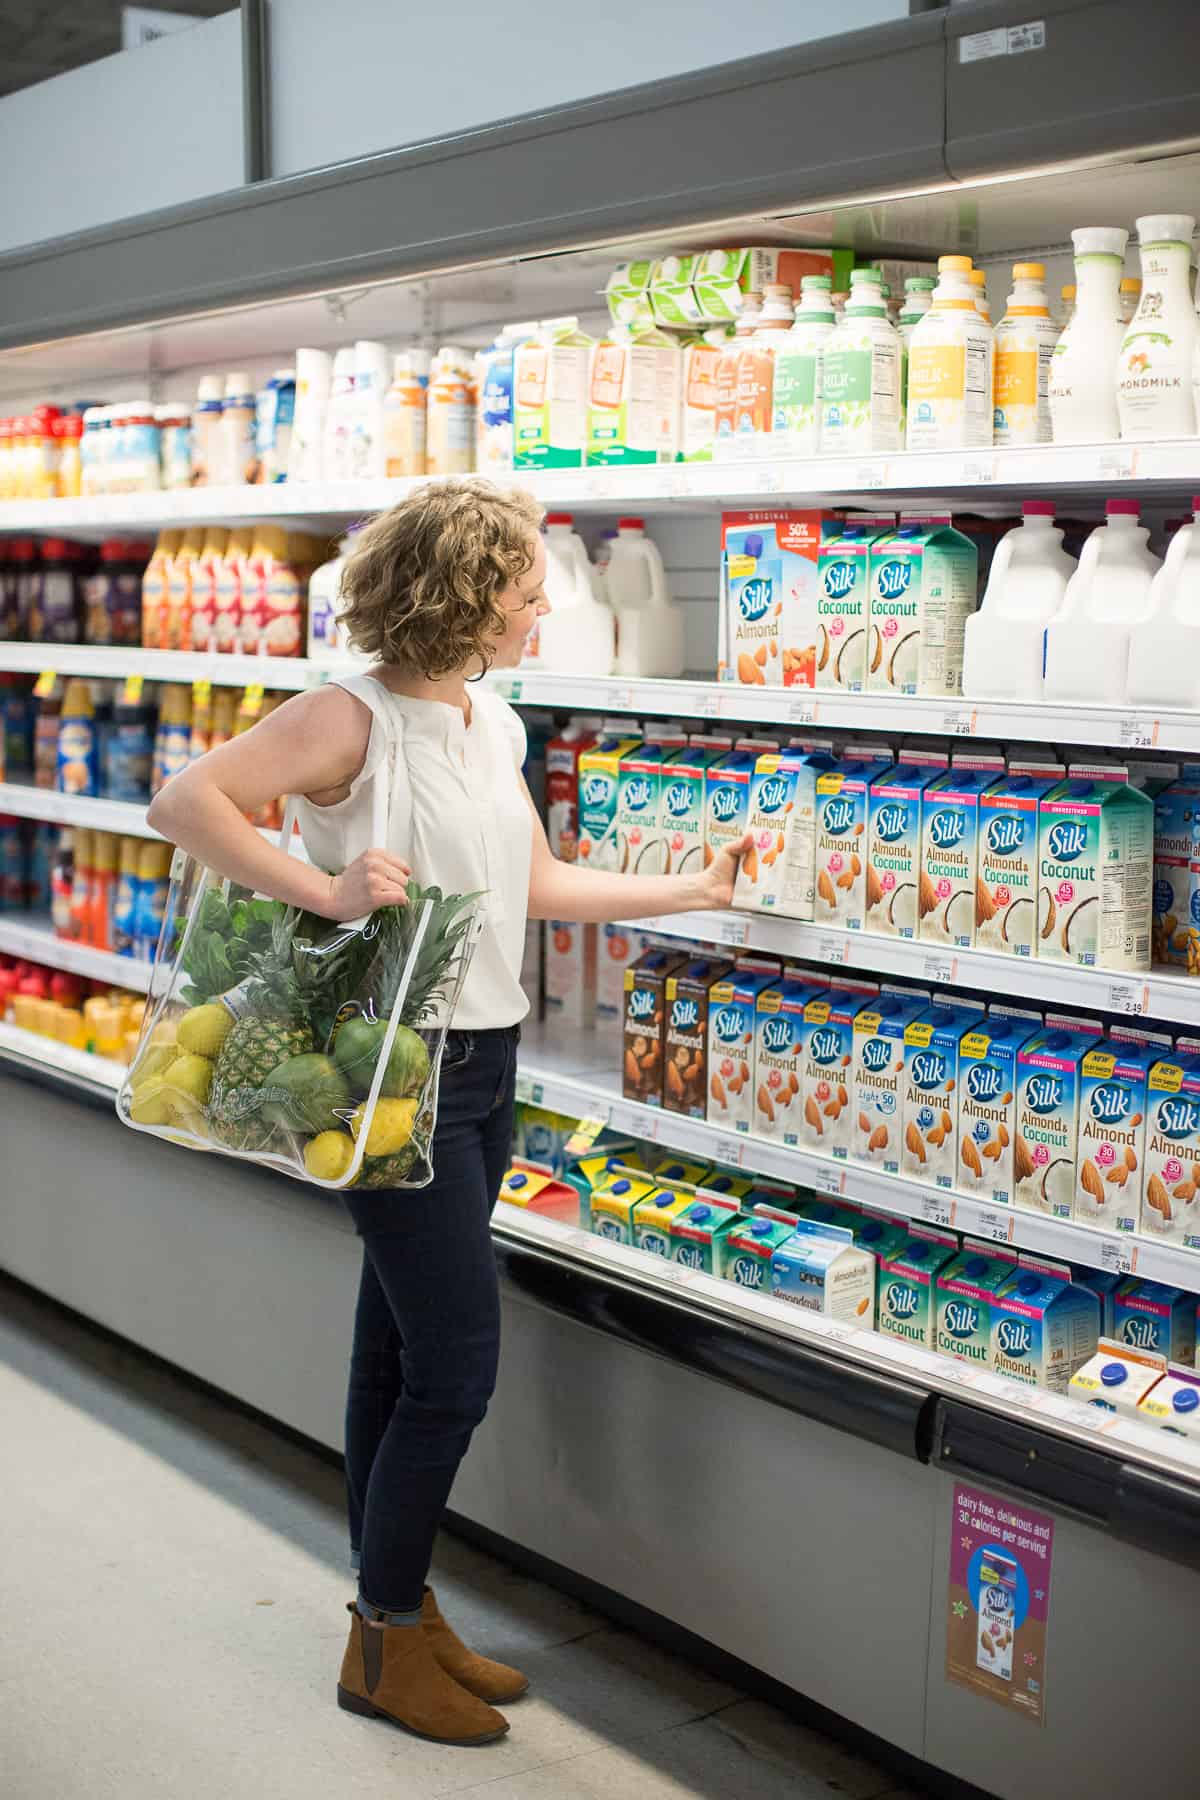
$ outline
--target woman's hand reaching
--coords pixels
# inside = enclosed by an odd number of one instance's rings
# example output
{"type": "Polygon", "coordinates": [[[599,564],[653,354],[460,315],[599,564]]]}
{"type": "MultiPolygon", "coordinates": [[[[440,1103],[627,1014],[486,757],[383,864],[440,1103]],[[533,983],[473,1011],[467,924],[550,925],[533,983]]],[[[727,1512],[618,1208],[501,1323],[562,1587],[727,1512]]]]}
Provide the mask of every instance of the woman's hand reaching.
{"type": "Polygon", "coordinates": [[[730,908],[741,857],[753,846],[753,834],[747,831],[740,839],[722,848],[700,877],[703,896],[697,903],[700,908],[716,910],[730,908]]]}
{"type": "Polygon", "coordinates": [[[363,917],[384,906],[406,904],[407,885],[411,872],[407,863],[383,850],[372,849],[363,853],[340,874],[329,878],[330,888],[328,902],[316,910],[334,921],[345,922],[363,917]]]}

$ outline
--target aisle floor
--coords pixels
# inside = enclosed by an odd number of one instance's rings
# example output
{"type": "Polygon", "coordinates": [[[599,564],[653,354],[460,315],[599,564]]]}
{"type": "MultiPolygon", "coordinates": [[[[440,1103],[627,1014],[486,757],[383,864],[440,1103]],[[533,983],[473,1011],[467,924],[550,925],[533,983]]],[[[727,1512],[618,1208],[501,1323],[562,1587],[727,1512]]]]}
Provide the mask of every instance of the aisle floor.
{"type": "Polygon", "coordinates": [[[512,1732],[499,1744],[474,1750],[448,1750],[340,1712],[333,1701],[354,1580],[347,1574],[341,1472],[309,1451],[0,1277],[0,1534],[5,1627],[0,1642],[0,1795],[9,1800],[395,1800],[470,1794],[485,1800],[823,1800],[920,1800],[882,1770],[763,1703],[625,1631],[570,1598],[448,1535],[439,1544],[435,1577],[444,1609],[473,1645],[519,1664],[532,1676],[533,1693],[510,1709],[512,1732]]]}

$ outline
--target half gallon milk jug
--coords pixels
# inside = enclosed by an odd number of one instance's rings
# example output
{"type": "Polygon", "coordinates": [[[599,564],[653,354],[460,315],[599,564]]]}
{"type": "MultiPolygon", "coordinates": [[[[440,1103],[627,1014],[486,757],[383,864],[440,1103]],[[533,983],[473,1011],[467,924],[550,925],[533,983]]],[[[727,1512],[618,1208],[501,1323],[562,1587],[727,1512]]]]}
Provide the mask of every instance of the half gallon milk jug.
{"type": "Polygon", "coordinates": [[[1125,332],[1119,355],[1117,394],[1121,438],[1138,440],[1193,435],[1196,430],[1196,410],[1192,393],[1192,371],[1197,322],[1189,281],[1192,235],[1196,222],[1190,215],[1151,215],[1137,220],[1143,284],[1137,312],[1125,332]]]}
{"type": "Polygon", "coordinates": [[[1051,436],[1048,388],[1050,365],[1060,331],[1050,317],[1044,283],[1046,271],[1041,263],[1018,263],[1013,266],[1013,287],[1005,313],[995,332],[994,442],[998,445],[1050,442],[1051,436]]]}
{"type": "Polygon", "coordinates": [[[968,698],[1028,701],[1042,695],[1045,627],[1062,606],[1068,584],[1078,565],[1062,547],[1063,532],[1054,526],[1054,503],[1032,499],[1022,504],[1023,524],[1006,533],[997,546],[980,610],[965,621],[963,693],[968,698]]]}
{"type": "Polygon", "coordinates": [[[315,569],[308,583],[308,610],[307,655],[310,662],[324,666],[343,665],[363,660],[351,648],[340,618],[341,578],[353,537],[349,534],[339,543],[336,556],[315,569]]]}
{"type": "Polygon", "coordinates": [[[656,545],[646,535],[642,518],[619,519],[618,535],[612,545],[606,576],[607,596],[616,619],[617,635],[616,673],[629,676],[677,677],[683,673],[683,620],[681,610],[670,601],[662,559],[656,545]]]}
{"type": "Polygon", "coordinates": [[[986,317],[977,309],[970,257],[950,255],[939,258],[939,280],[933,294],[931,309],[912,331],[908,349],[906,443],[910,451],[990,447],[993,433],[993,331],[986,317]]]}
{"type": "Polygon", "coordinates": [[[598,595],[599,585],[581,537],[574,531],[572,514],[552,513],[546,516],[545,544],[547,567],[544,588],[552,610],[537,622],[535,653],[522,661],[554,672],[601,676],[612,674],[617,643],[613,609],[598,595]]]}
{"type": "Polygon", "coordinates": [[[1074,308],[1053,352],[1048,387],[1053,440],[1058,443],[1101,442],[1117,438],[1119,424],[1116,393],[1117,365],[1125,329],[1120,322],[1119,288],[1128,233],[1121,228],[1080,228],[1071,233],[1075,252],[1076,290],[1074,308]]]}
{"type": "Polygon", "coordinates": [[[1131,499],[1116,499],[1106,502],[1106,525],[1090,533],[1066,592],[1061,612],[1047,626],[1044,694],[1051,699],[1098,704],[1120,704],[1126,699],[1130,636],[1151,614],[1151,584],[1162,563],[1147,547],[1148,531],[1138,523],[1139,503],[1131,499]]]}
{"type": "Polygon", "coordinates": [[[1150,617],[1136,628],[1131,638],[1127,697],[1133,704],[1192,709],[1200,707],[1200,495],[1192,499],[1194,519],[1175,533],[1161,569],[1154,579],[1150,595],[1150,617]]]}

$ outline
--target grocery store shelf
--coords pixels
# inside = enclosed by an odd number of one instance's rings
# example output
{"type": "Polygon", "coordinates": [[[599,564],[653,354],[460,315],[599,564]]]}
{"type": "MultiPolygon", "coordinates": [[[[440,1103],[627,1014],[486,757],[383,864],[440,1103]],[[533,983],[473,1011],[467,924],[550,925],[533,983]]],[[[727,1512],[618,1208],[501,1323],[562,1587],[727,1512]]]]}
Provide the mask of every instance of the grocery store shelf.
{"type": "Polygon", "coordinates": [[[0,782],[0,813],[63,825],[78,825],[104,832],[155,839],[160,836],[147,823],[145,807],[137,804],[65,794],[23,783],[0,782]]]}
{"type": "Polygon", "coordinates": [[[1200,1029],[1200,981],[1162,971],[1130,974],[1013,957],[986,950],[952,950],[923,943],[837,929],[780,917],[729,911],[688,913],[626,921],[631,927],[711,945],[805,959],[821,967],[895,976],[930,985],[974,988],[988,994],[1019,997],[1047,1005],[1150,1018],[1200,1029]]]}
{"type": "Polygon", "coordinates": [[[1012,1244],[1072,1262],[1129,1273],[1194,1290],[1200,1287],[1200,1254],[1140,1236],[1104,1232],[1075,1221],[1057,1220],[1014,1208],[997,1207],[855,1163],[836,1161],[802,1149],[723,1130],[708,1123],[623,1098],[620,1089],[619,1059],[610,1038],[589,1046],[578,1039],[560,1049],[542,1027],[523,1027],[523,1049],[518,1098],[571,1115],[602,1120],[615,1129],[661,1143],[668,1149],[836,1195],[918,1221],[952,1228],[979,1239],[1012,1244]]]}
{"type": "Polygon", "coordinates": [[[0,913],[0,952],[23,958],[125,989],[145,992],[149,990],[152,965],[148,962],[85,946],[56,936],[48,918],[43,915],[19,913],[0,913]]]}
{"type": "Polygon", "coordinates": [[[66,1045],[52,1038],[27,1031],[0,1020],[0,1058],[44,1069],[103,1090],[116,1093],[123,1081],[126,1071],[123,1064],[66,1045]]]}
{"type": "Polygon", "coordinates": [[[282,658],[148,650],[132,646],[47,645],[5,641],[0,644],[0,670],[33,673],[49,671],[62,675],[83,675],[118,681],[134,674],[155,682],[190,683],[205,679],[216,685],[243,687],[257,682],[267,689],[298,690],[322,682],[330,671],[300,658],[282,658]]]}

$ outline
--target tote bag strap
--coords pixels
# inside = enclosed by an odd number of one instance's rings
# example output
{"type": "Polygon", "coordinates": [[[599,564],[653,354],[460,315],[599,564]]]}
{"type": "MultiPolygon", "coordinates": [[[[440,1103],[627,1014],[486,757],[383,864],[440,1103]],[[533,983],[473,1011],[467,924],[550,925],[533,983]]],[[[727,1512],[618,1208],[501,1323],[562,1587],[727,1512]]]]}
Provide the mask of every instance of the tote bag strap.
{"type": "MultiPolygon", "coordinates": [[[[386,848],[394,854],[407,857],[411,844],[413,811],[411,791],[403,751],[404,720],[402,712],[379,682],[368,676],[334,676],[333,681],[367,706],[384,737],[385,752],[371,778],[371,848],[386,848]]],[[[294,848],[298,797],[289,796],[286,803],[280,845],[288,853],[294,848]]]]}

